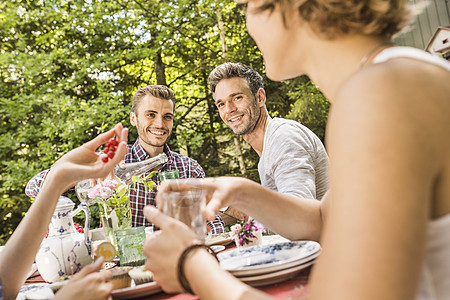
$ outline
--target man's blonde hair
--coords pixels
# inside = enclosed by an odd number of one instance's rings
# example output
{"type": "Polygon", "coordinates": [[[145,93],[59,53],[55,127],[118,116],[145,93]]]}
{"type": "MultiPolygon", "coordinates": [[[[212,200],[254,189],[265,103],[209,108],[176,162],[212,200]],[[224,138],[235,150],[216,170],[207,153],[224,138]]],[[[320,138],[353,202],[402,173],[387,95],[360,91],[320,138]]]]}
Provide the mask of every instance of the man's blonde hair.
{"type": "Polygon", "coordinates": [[[163,85],[147,85],[149,86],[142,87],[137,90],[133,97],[132,102],[132,112],[137,113],[137,107],[141,100],[143,98],[148,95],[150,95],[157,98],[165,100],[172,100],[173,104],[174,111],[175,107],[176,99],[174,95],[172,90],[168,87],[163,85]]]}

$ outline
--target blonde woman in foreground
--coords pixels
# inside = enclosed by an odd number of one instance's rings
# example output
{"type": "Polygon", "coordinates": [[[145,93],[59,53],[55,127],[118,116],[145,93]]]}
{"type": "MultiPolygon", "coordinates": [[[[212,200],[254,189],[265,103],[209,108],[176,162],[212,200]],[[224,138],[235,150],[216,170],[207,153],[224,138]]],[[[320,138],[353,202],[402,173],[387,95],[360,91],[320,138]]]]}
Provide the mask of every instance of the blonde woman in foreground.
{"type": "MultiPolygon", "coordinates": [[[[15,299],[21,287],[25,283],[26,277],[30,269],[40,245],[46,233],[59,197],[64,191],[73,186],[79,181],[89,178],[105,178],[124,157],[127,151],[127,140],[128,130],[118,123],[114,128],[98,136],[92,140],[62,156],[52,167],[48,174],[40,192],[31,206],[26,215],[12,234],[0,255],[0,299],[15,299]],[[119,143],[114,157],[104,164],[95,150],[115,136],[119,143]]],[[[102,265],[103,260],[101,259],[85,267],[70,280],[66,286],[56,293],[55,299],[111,299],[112,284],[109,280],[113,277],[110,271],[98,272],[102,265]]]]}
{"type": "MultiPolygon", "coordinates": [[[[450,68],[448,62],[414,48],[396,47],[389,43],[391,37],[402,29],[409,20],[409,13],[405,0],[297,0],[250,0],[247,4],[247,28],[264,56],[268,78],[279,81],[305,74],[320,88],[332,104],[328,121],[326,146],[330,157],[330,190],[321,202],[306,200],[302,202],[270,191],[251,181],[240,178],[210,178],[199,182],[208,193],[207,215],[212,218],[220,207],[231,205],[252,216],[276,232],[290,239],[310,239],[320,241],[323,251],[312,271],[309,288],[309,299],[377,300],[450,299],[450,68]]],[[[193,233],[182,224],[147,206],[145,210],[146,217],[163,231],[147,239],[144,250],[148,258],[146,266],[155,273],[155,279],[166,291],[181,292],[180,278],[185,278],[184,289],[190,288],[202,299],[264,299],[268,296],[246,285],[221,269],[215,259],[202,248],[194,248],[181,263],[184,272],[178,277],[177,267],[181,255],[186,248],[196,242],[193,233]]],[[[164,181],[158,192],[189,188],[190,182],[164,181]]],[[[245,122],[249,116],[244,114],[239,122],[245,122]]]]}

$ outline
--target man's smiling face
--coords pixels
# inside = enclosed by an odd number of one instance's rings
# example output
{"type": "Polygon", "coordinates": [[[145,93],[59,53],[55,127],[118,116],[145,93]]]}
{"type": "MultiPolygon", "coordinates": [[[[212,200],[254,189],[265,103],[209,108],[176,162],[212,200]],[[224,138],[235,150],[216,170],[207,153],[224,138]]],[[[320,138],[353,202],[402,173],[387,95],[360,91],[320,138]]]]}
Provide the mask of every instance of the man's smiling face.
{"type": "Polygon", "coordinates": [[[171,134],[173,126],[174,110],[174,103],[170,100],[161,99],[147,94],[145,97],[141,99],[136,109],[136,113],[132,112],[130,115],[131,124],[136,127],[141,144],[145,144],[152,147],[163,147],[169,138],[171,134]]]}
{"type": "Polygon", "coordinates": [[[244,135],[252,132],[253,131],[260,116],[260,110],[255,98],[250,89],[247,80],[243,78],[235,77],[236,78],[223,79],[217,84],[214,95],[215,103],[219,111],[220,116],[225,123],[235,134],[244,135]]]}

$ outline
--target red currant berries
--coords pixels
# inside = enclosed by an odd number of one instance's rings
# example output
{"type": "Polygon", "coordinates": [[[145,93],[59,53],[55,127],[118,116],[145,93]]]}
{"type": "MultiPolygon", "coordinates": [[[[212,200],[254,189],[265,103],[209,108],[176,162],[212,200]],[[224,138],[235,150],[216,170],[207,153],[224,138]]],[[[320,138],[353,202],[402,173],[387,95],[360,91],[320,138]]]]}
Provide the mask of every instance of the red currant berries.
{"type": "Polygon", "coordinates": [[[84,231],[83,227],[79,224],[74,222],[74,226],[77,232],[82,233],[84,233],[84,231]]]}
{"type": "Polygon", "coordinates": [[[105,145],[105,146],[103,150],[103,154],[101,155],[101,159],[104,163],[108,162],[108,160],[113,158],[118,145],[119,144],[117,140],[113,138],[111,138],[105,145]]]}

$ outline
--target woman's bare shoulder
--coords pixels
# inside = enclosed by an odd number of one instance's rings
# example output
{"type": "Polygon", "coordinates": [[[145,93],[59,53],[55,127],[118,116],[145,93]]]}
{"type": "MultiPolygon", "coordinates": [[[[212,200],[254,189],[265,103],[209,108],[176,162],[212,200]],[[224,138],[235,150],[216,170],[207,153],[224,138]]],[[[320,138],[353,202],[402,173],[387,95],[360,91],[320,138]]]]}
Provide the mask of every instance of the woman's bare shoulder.
{"type": "Polygon", "coordinates": [[[337,108],[341,106],[353,107],[357,110],[378,112],[395,117],[399,115],[412,117],[410,126],[426,126],[430,128],[446,128],[448,133],[450,122],[450,83],[450,72],[438,66],[412,59],[397,59],[383,63],[374,65],[358,71],[345,82],[340,91],[335,102],[337,108]]]}
{"type": "Polygon", "coordinates": [[[399,59],[371,66],[357,72],[345,82],[335,100],[330,114],[328,128],[328,144],[331,152],[335,144],[338,149],[342,148],[343,141],[356,148],[355,143],[364,143],[358,146],[374,145],[374,144],[398,147],[397,151],[424,158],[424,164],[434,162],[434,167],[429,166],[436,170],[448,154],[450,143],[448,136],[450,129],[450,96],[450,73],[442,68],[416,61],[399,59]]]}

